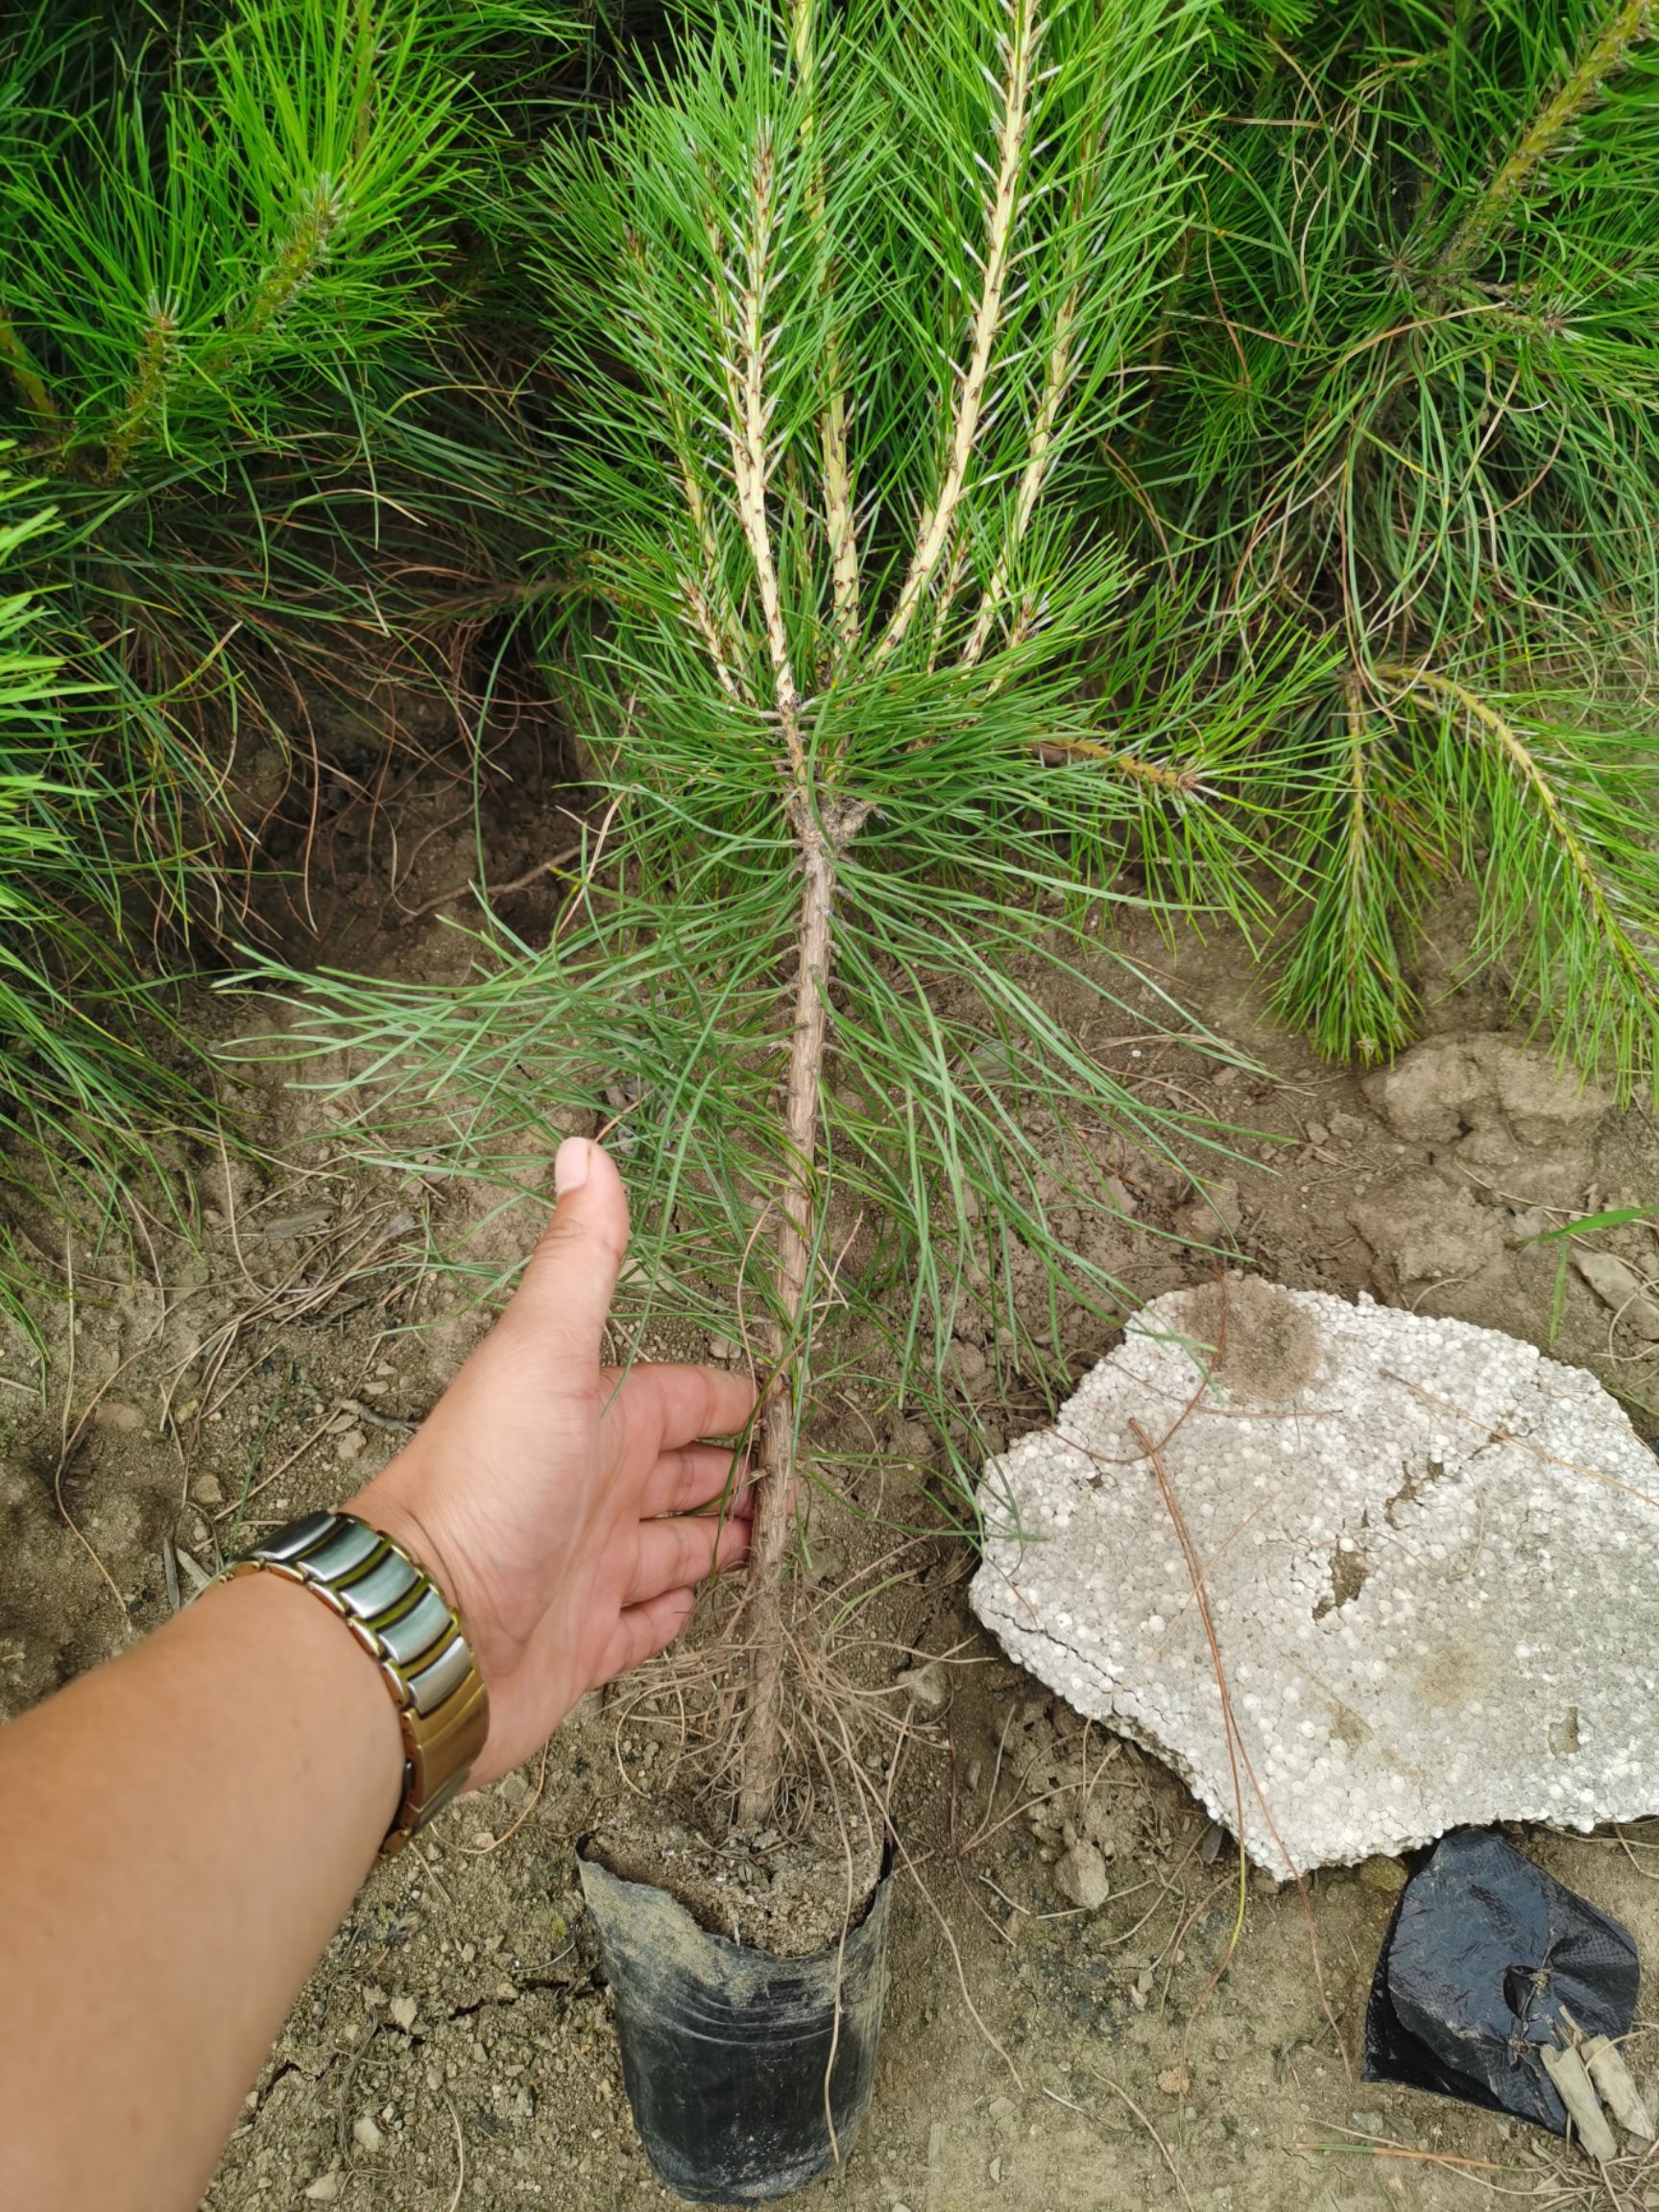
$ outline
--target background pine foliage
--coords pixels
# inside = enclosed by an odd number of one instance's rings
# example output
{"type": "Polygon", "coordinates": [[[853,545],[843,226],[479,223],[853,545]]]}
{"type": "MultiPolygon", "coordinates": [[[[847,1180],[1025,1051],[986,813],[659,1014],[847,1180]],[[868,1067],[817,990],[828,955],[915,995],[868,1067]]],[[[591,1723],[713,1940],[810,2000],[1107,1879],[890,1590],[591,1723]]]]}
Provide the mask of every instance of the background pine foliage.
{"type": "Polygon", "coordinates": [[[249,841],[233,802],[238,735],[286,746],[297,683],[324,681],[420,621],[420,583],[451,589],[481,542],[477,510],[503,506],[505,454],[488,404],[445,408],[439,396],[465,376],[467,221],[500,181],[511,140],[504,108],[523,85],[512,54],[544,12],[489,0],[393,9],[364,0],[201,0],[175,12],[76,9],[41,12],[0,49],[0,421],[51,491],[59,514],[48,567],[37,550],[30,581],[50,587],[57,639],[66,659],[107,687],[113,707],[101,738],[112,781],[144,793],[129,830],[153,869],[159,918],[211,917],[224,881],[195,863],[249,841]],[[281,664],[285,714],[259,683],[281,664]]]}
{"type": "Polygon", "coordinates": [[[504,518],[523,482],[480,346],[493,301],[493,207],[576,44],[574,16],[518,0],[388,7],[375,0],[190,0],[167,9],[72,3],[20,13],[0,36],[0,429],[34,513],[0,540],[0,589],[34,640],[26,695],[14,686],[9,726],[24,764],[9,776],[7,907],[25,980],[5,1014],[13,1167],[31,1185],[101,1201],[126,1132],[212,1122],[211,1086],[170,1071],[190,1049],[170,985],[245,916],[262,826],[248,764],[264,753],[317,777],[328,766],[313,740],[290,747],[318,689],[355,691],[365,665],[398,658],[417,676],[448,600],[513,575],[516,538],[504,518]]]}
{"type": "Polygon", "coordinates": [[[1651,10],[1634,0],[1504,1],[1493,7],[1388,0],[1357,10],[1307,8],[1272,23],[1239,9],[1206,90],[1201,213],[1180,243],[1184,280],[1163,327],[1133,457],[1140,498],[1118,509],[1148,562],[1168,553],[1204,578],[1206,621],[1251,631],[1291,620],[1333,651],[1305,720],[1260,768],[1298,795],[1292,858],[1307,887],[1279,968],[1279,1004],[1329,1052],[1380,1059],[1412,1034],[1411,926],[1431,884],[1458,873],[1480,893],[1476,964],[1495,965],[1569,1060],[1601,1063],[1628,1091],[1652,1078],[1659,1014],[1651,685],[1659,584],[1655,556],[1655,281],[1650,212],[1659,172],[1659,50],[1651,10]]]}
{"type": "MultiPolygon", "coordinates": [[[[156,1164],[156,1147],[169,1130],[201,1126],[206,1104],[176,1070],[167,1006],[144,981],[125,941],[123,862],[109,847],[105,825],[121,805],[73,740],[68,719],[90,705],[41,643],[42,609],[24,592],[0,593],[0,1190],[99,1219],[113,1207],[122,1178],[156,1164]]],[[[54,527],[51,511],[34,504],[14,481],[0,474],[0,576],[30,556],[54,527]]],[[[0,1218],[0,1304],[38,1340],[27,1288],[32,1272],[7,1219],[0,1218]]]]}

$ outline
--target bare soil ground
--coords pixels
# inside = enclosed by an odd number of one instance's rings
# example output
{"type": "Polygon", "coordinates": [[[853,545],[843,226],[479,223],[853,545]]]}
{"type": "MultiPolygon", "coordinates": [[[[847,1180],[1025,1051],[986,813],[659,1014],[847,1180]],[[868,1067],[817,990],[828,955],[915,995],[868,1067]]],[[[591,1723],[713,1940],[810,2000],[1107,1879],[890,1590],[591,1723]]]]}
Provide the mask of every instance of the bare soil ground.
{"type": "MultiPolygon", "coordinates": [[[[1238,1864],[1172,1776],[1135,1749],[1083,1726],[979,1637],[966,1609],[967,1549],[928,1538],[859,1612],[865,1680],[891,1679],[922,1654],[950,1654],[944,1706],[911,1708],[894,1808],[912,1871],[900,1879],[886,2035],[871,2118],[844,2171],[801,2200],[863,2212],[1119,2212],[1160,2202],[1243,2212],[1459,2205],[1488,2197],[1659,2206],[1659,2174],[1596,2173],[1553,2141],[1422,2095],[1360,2083],[1358,2057],[1365,1992],[1403,1870],[1387,1862],[1310,1878],[1305,1896],[1252,1878],[1246,1930],[1228,1974],[1192,2017],[1229,1937],[1238,1864]],[[1107,1853],[1113,1893],[1094,1911],[1072,1908],[1054,1883],[1068,1822],[1107,1853]]],[[[156,1623],[251,1528],[331,1501],[393,1450],[432,1403],[487,1317],[423,1261],[470,1228],[475,1254],[505,1262],[531,1229],[457,1186],[331,1167],[326,1107],[271,1090],[272,1135],[311,1138],[302,1172],[202,1159],[189,1164],[205,1213],[202,1252],[69,1251],[41,1312],[57,1357],[43,1403],[21,1342],[0,1347],[0,1715],[20,1708],[156,1623]]],[[[218,2212],[337,2203],[360,2212],[629,2211],[668,2201],[636,2143],[622,2092],[611,2003],[575,1883],[573,1844],[681,1750],[671,1704],[624,1685],[582,1709],[541,1762],[449,1811],[421,1845],[377,1871],[304,1993],[253,2093],[206,2200],[218,2212]]],[[[1087,1042],[1142,1092],[1253,1129],[1204,1202],[1150,1170],[1135,1194],[1145,1224],[1227,1241],[1271,1279],[1465,1317],[1545,1342],[1551,1328],[1554,1248],[1517,1240],[1575,1212],[1659,1197],[1659,1133],[1647,1115],[1602,1110],[1545,1138],[1464,1104],[1404,1134],[1357,1075],[1325,1067],[1262,1019],[1241,950],[1228,938],[1168,951],[1148,934],[1128,948],[1214,1030],[1262,1063],[1257,1077],[1154,1042],[1137,1020],[1087,1042]]],[[[420,904],[470,872],[465,830],[437,830],[396,906],[361,897],[331,926],[330,959],[452,974],[465,951],[420,904]]],[[[1585,1839],[1528,1831],[1523,1845],[1659,1953],[1659,1827],[1585,1839]]],[[[1658,1353],[1570,1275],[1554,1350],[1589,1365],[1657,1429],[1658,1353]]],[[[865,1577],[887,1539],[818,1502],[812,1575],[830,1593],[865,1577]]],[[[1114,1222],[1116,1265],[1141,1297],[1208,1277],[1206,1259],[1114,1222]]],[[[1499,1030],[1503,1007],[1452,985],[1449,960],[1429,977],[1429,1030],[1441,1037],[1499,1030]]],[[[1597,1240],[1642,1268],[1658,1259],[1651,1231],[1635,1226],[1597,1240]]],[[[1110,1332],[1080,1318],[1068,1350],[1079,1370],[1110,1346],[1110,1332]]],[[[1659,2025],[1632,2048],[1643,2080],[1659,2073],[1659,2025]]],[[[964,1387],[986,1387],[984,1353],[962,1346],[964,1387]]],[[[1020,1405],[985,1411],[1010,1432],[1035,1417],[1020,1405]]],[[[1455,948],[1462,918],[1449,909],[1436,926],[1455,948]]],[[[538,856],[505,854],[500,878],[538,856]]],[[[885,1442],[915,1452],[902,1422],[885,1442]]]]}

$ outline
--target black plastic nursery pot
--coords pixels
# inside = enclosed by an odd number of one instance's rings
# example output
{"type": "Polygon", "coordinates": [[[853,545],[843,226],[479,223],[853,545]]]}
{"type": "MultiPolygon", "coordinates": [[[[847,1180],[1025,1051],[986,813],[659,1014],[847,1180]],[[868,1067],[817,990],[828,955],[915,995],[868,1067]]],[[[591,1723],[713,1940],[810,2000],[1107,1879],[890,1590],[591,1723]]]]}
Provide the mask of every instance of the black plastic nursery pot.
{"type": "Polygon", "coordinates": [[[706,2203],[766,2203],[804,2186],[850,2148],[871,2098],[882,2012],[891,1875],[885,1867],[865,1915],[840,1945],[801,1958],[781,1958],[705,1931],[668,1891],[620,1879],[583,1852],[579,1872],[615,1999],[626,2089],[638,2133],[656,2173],[682,2200],[706,2203]]]}

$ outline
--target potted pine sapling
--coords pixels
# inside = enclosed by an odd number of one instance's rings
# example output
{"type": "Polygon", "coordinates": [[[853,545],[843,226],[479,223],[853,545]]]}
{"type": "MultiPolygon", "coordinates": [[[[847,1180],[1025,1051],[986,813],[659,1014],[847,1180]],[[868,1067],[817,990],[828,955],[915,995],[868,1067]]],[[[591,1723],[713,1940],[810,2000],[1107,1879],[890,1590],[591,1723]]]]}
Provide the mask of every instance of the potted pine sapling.
{"type": "Polygon", "coordinates": [[[821,1429],[832,1390],[931,1421],[965,1492],[976,1456],[953,1361],[970,1333],[1002,1378],[1058,1383],[1068,1320],[1123,1310],[1094,1226],[1110,1215],[1120,1146],[1165,1155],[1192,1134],[1113,1077],[1088,1047],[1122,1019],[1104,925],[1116,900],[1236,881],[1224,809],[1190,803],[1257,743],[1301,677],[1262,651],[1246,685],[1196,655],[1152,693],[1117,618],[1132,582],[1116,541],[1077,527],[1078,494],[1125,408],[1180,204],[1182,89],[1205,10],[1152,0],[950,0],[942,9],[733,0],[593,138],[548,157],[534,216],[551,349],[571,412],[560,456],[582,594],[550,642],[596,765],[595,828],[548,946],[486,935],[474,977],[449,989],[327,979],[311,987],[301,1042],[355,1053],[376,1154],[513,1182],[581,1109],[613,1129],[634,1199],[634,1331],[673,1319],[741,1338],[764,1388],[754,1444],[759,1490],[746,1596],[711,1663],[727,1671],[732,1718],[702,1792],[703,1837],[678,1804],[591,1844],[585,1873],[618,1997],[629,2095],[659,2174],[691,2200],[769,2200],[844,2154],[871,2090],[887,1908],[882,1804],[818,1688],[794,1578],[805,1486],[832,1479],[821,1429]],[[734,1860],[770,1880],[731,1885],[734,1860]]]}

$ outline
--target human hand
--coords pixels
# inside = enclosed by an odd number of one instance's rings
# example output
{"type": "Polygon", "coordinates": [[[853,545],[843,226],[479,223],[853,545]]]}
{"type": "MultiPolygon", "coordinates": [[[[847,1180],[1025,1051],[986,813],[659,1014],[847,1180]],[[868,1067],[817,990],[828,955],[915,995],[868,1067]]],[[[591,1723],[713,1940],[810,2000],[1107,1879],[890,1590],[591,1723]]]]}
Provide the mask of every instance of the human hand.
{"type": "Polygon", "coordinates": [[[595,1142],[567,1139],[555,1159],[556,1212],[508,1308],[404,1449],[347,1507],[406,1547],[461,1613],[491,1696],[490,1737],[471,1775],[474,1788],[499,1778],[537,1749],[585,1693],[665,1647],[692,1615],[696,1583],[747,1552],[750,1510],[732,1448],[699,1440],[740,1431],[754,1407],[749,1379],[709,1367],[638,1364],[624,1373],[600,1366],[602,1334],[628,1238],[628,1207],[616,1167],[595,1142]]]}

